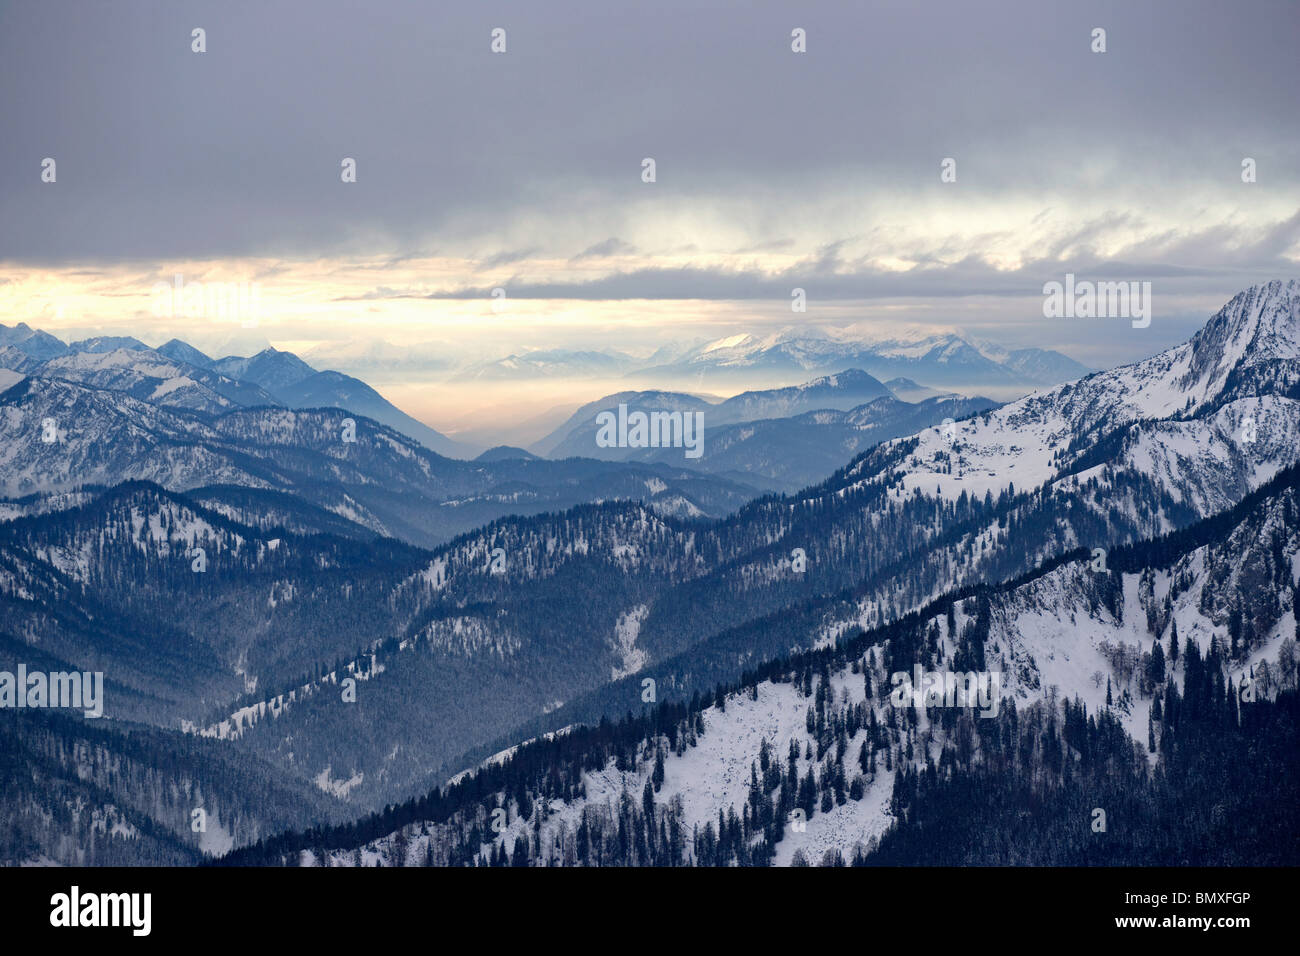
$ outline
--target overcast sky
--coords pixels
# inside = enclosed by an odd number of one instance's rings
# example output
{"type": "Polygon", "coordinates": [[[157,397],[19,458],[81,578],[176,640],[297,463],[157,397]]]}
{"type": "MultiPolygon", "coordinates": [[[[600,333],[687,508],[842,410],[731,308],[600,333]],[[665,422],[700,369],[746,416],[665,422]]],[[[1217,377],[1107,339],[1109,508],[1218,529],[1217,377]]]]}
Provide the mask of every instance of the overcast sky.
{"type": "Polygon", "coordinates": [[[207,346],[240,330],[211,321],[157,319],[150,311],[152,284],[172,277],[258,281],[264,310],[257,333],[286,348],[350,340],[421,344],[484,357],[536,346],[649,349],[659,341],[794,324],[939,323],[1018,346],[1056,347],[1095,367],[1144,356],[1185,338],[1233,293],[1257,280],[1296,275],[1300,252],[1300,3],[1271,2],[970,3],[472,2],[5,2],[0,3],[0,321],[24,320],[66,334],[129,331],[151,341],[175,333],[207,346]],[[1152,281],[1153,325],[1042,318],[1042,284],[1070,272],[1085,278],[1152,281]],[[809,312],[791,315],[790,288],[807,289],[809,312]],[[340,182],[342,158],[356,159],[357,183],[340,182]],[[490,51],[492,28],[506,29],[506,53],[490,51]],[[806,29],[807,53],[791,52],[793,28],[806,29]],[[955,158],[957,182],[940,182],[940,163],[955,158]],[[43,158],[57,160],[57,182],[41,182],[43,158]],[[206,53],[191,52],[193,27],[206,30],[206,53]],[[506,289],[508,309],[491,311],[492,288],[506,289]],[[657,182],[642,183],[643,158],[655,158],[657,182]],[[1256,160],[1257,182],[1242,183],[1243,158],[1256,160]],[[1106,29],[1106,53],[1091,52],[1095,27],[1106,29]]]}

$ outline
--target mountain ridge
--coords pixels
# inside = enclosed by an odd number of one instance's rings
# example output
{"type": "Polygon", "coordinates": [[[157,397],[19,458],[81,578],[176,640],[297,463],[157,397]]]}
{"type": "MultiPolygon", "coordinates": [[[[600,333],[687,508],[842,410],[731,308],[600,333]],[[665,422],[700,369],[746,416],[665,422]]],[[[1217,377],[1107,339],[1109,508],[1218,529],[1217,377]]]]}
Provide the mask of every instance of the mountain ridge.
{"type": "Polygon", "coordinates": [[[96,337],[66,345],[46,333],[34,331],[22,323],[13,328],[0,325],[0,365],[28,375],[51,375],[127,392],[135,396],[200,410],[215,411],[235,406],[284,405],[291,408],[338,407],[375,419],[407,435],[445,457],[469,458],[471,449],[407,415],[359,379],[334,371],[319,372],[293,354],[269,347],[251,356],[214,359],[175,337],[156,350],[131,337],[96,337]]]}

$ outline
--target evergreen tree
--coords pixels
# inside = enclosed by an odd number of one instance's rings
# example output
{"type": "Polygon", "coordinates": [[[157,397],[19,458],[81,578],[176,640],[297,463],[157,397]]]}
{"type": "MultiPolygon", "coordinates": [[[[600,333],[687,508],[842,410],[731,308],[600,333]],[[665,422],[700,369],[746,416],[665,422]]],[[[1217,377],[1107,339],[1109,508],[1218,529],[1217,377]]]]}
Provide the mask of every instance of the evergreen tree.
{"type": "Polygon", "coordinates": [[[1157,639],[1153,644],[1148,677],[1149,682],[1154,688],[1163,684],[1165,676],[1165,657],[1160,643],[1157,639]]]}

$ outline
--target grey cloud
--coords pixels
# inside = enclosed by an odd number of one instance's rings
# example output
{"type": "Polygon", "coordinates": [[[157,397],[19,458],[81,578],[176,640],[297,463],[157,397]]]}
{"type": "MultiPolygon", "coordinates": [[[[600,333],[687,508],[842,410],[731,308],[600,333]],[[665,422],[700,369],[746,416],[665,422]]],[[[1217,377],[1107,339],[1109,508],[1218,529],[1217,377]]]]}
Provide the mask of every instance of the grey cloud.
{"type": "Polygon", "coordinates": [[[541,250],[535,247],[524,249],[503,251],[489,256],[479,261],[476,267],[479,271],[520,262],[537,255],[541,250]]]}
{"type": "MultiPolygon", "coordinates": [[[[855,301],[886,298],[1040,294],[1043,283],[1069,272],[1098,279],[1163,281],[1187,290],[1219,289],[1236,291],[1239,286],[1294,274],[1294,264],[1266,252],[1279,244],[1271,235],[1254,258],[1245,252],[1232,262],[1203,261],[1183,266],[1170,261],[1104,258],[1088,253],[1062,258],[1039,258],[1015,270],[998,269],[976,254],[953,263],[937,263],[904,271],[889,271],[858,264],[852,268],[834,270],[841,263],[832,256],[810,260],[808,268],[797,266],[774,275],[754,270],[726,270],[696,267],[650,268],[619,272],[586,281],[514,282],[507,284],[513,299],[628,300],[632,299],[789,300],[793,287],[803,287],[810,299],[855,301]]],[[[466,287],[426,295],[431,299],[467,299],[490,295],[491,287],[466,287]]]]}
{"type": "Polygon", "coordinates": [[[617,233],[628,198],[641,198],[640,159],[655,155],[664,196],[747,198],[796,215],[803,190],[848,169],[870,188],[937,188],[938,158],[957,156],[965,195],[1007,195],[1047,185],[1085,198],[1098,181],[1092,160],[1111,160],[1101,181],[1137,183],[1154,174],[1173,184],[1234,175],[1242,154],[1260,160],[1260,192],[1300,165],[1300,129],[1294,121],[1300,61],[1295,55],[1297,8],[1286,0],[1101,2],[1081,7],[1030,0],[995,4],[847,4],[834,0],[704,5],[688,0],[640,4],[508,1],[491,7],[384,0],[371,4],[326,0],[308,6],[257,2],[95,4],[52,0],[4,6],[0,54],[9,81],[0,86],[0,258],[52,263],[123,258],[254,255],[294,258],[379,252],[400,257],[434,237],[446,249],[507,226],[527,211],[571,210],[587,244],[617,233]],[[1109,53],[1088,52],[1089,30],[1100,23],[1108,29],[1109,53]],[[795,24],[808,30],[808,54],[791,54],[788,35],[795,24]],[[207,29],[208,53],[190,53],[188,32],[197,23],[207,29]],[[509,53],[489,53],[489,29],[508,29],[509,53]],[[40,160],[58,160],[58,183],[39,182],[40,160]],[[358,183],[340,183],[341,158],[357,159],[358,183]]]}
{"type": "Polygon", "coordinates": [[[611,237],[603,241],[594,244],[572,257],[569,261],[574,262],[597,258],[601,258],[619,255],[631,254],[637,252],[636,247],[616,237],[611,237]]]}

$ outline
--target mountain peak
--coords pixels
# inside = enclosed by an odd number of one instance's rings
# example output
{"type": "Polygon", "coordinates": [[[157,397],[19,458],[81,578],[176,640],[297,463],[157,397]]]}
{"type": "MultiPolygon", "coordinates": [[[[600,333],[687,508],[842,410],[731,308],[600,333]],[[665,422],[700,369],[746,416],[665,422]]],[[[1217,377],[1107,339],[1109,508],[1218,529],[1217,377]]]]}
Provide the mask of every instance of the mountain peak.
{"type": "Polygon", "coordinates": [[[274,393],[276,389],[290,386],[316,374],[316,370],[292,353],[268,347],[249,357],[229,356],[218,360],[211,365],[213,369],[232,378],[258,385],[274,393]]]}
{"type": "Polygon", "coordinates": [[[173,338],[156,349],[157,352],[171,359],[204,368],[210,367],[213,363],[213,359],[187,343],[177,338],[173,338]]]}
{"type": "Polygon", "coordinates": [[[1237,294],[1191,339],[1188,369],[1179,382],[1186,390],[1199,383],[1204,395],[1217,405],[1236,397],[1259,394],[1261,389],[1274,389],[1300,383],[1300,373],[1295,360],[1300,357],[1300,279],[1272,281],[1253,286],[1237,294]]]}
{"type": "Polygon", "coordinates": [[[539,460],[537,456],[521,448],[505,445],[499,445],[488,449],[480,454],[473,461],[478,462],[492,462],[515,459],[530,460],[539,460]]]}
{"type": "Polygon", "coordinates": [[[32,359],[41,361],[67,353],[69,348],[59,339],[43,331],[33,329],[24,322],[20,322],[10,328],[0,323],[0,347],[10,346],[32,359]]]}
{"type": "Polygon", "coordinates": [[[72,351],[91,353],[106,353],[124,349],[130,351],[150,351],[150,347],[143,342],[131,336],[96,336],[71,343],[69,347],[72,351]]]}
{"type": "Polygon", "coordinates": [[[730,336],[715,340],[707,344],[700,349],[701,355],[721,350],[737,348],[755,342],[754,337],[747,333],[740,333],[730,336]]]}
{"type": "Polygon", "coordinates": [[[1300,340],[1300,279],[1272,281],[1250,287],[1234,296],[1207,325],[1204,331],[1209,333],[1221,316],[1237,330],[1237,336],[1255,338],[1262,333],[1269,336],[1269,341],[1257,343],[1263,345],[1284,343],[1294,350],[1300,340]]]}

